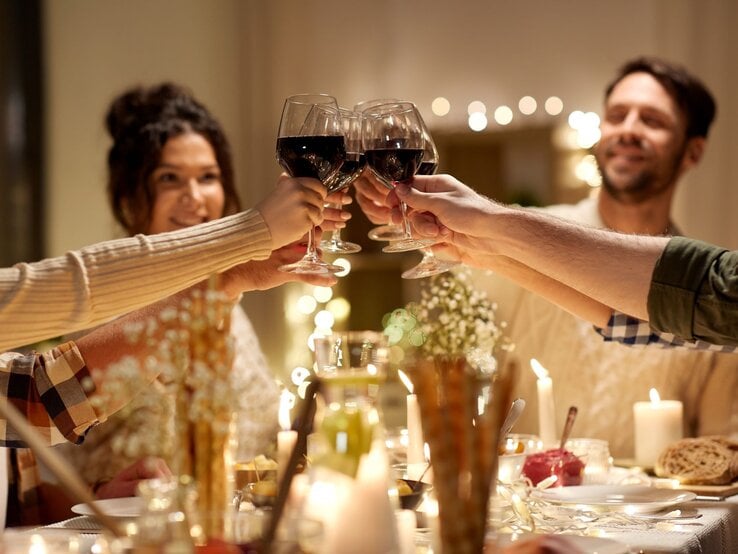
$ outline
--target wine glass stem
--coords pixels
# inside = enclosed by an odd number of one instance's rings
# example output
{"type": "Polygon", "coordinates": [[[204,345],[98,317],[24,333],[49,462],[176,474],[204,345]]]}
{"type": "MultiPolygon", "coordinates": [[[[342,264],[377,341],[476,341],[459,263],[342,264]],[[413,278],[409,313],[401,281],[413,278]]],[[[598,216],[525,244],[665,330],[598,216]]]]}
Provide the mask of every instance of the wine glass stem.
{"type": "Polygon", "coordinates": [[[403,227],[405,238],[410,239],[412,238],[410,223],[407,217],[407,206],[405,202],[401,200],[400,205],[403,224],[403,227]]]}
{"type": "MultiPolygon", "coordinates": [[[[341,229],[336,227],[331,234],[330,243],[335,247],[339,246],[342,242],[341,237],[341,229]]],[[[331,204],[331,207],[338,209],[341,209],[342,206],[339,204],[331,204]]]]}
{"type": "Polygon", "coordinates": [[[303,259],[308,259],[311,261],[317,262],[320,261],[317,251],[315,241],[315,226],[311,226],[308,235],[308,241],[306,253],[303,259]]]}

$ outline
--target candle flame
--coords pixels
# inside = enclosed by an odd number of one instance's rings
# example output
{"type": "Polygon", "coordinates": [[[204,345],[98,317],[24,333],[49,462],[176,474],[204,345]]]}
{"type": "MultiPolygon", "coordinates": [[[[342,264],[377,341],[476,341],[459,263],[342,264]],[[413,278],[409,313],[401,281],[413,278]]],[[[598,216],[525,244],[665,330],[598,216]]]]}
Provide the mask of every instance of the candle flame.
{"type": "Polygon", "coordinates": [[[651,402],[655,404],[660,402],[660,396],[658,392],[655,388],[651,388],[649,392],[649,395],[651,402]]]}
{"type": "Polygon", "coordinates": [[[424,443],[423,449],[425,460],[428,462],[430,462],[430,448],[428,442],[424,443]]]}
{"type": "Polygon", "coordinates": [[[531,367],[539,380],[544,379],[549,377],[549,373],[535,358],[531,358],[530,363],[531,367]]]}
{"type": "Polygon", "coordinates": [[[400,379],[411,395],[414,391],[414,387],[412,383],[408,377],[402,370],[398,370],[398,375],[400,379]]]}
{"type": "Polygon", "coordinates": [[[287,390],[282,390],[280,397],[280,403],[278,417],[279,424],[282,430],[287,430],[291,429],[291,424],[290,411],[295,402],[295,396],[287,390]]]}

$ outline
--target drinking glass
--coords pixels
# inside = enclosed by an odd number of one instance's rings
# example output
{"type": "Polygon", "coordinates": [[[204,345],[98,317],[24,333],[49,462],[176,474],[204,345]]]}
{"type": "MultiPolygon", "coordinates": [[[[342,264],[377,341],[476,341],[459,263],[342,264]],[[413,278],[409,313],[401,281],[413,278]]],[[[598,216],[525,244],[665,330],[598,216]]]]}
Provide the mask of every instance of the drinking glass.
{"type": "MultiPolygon", "coordinates": [[[[322,94],[316,95],[303,94],[287,97],[283,109],[279,129],[276,152],[278,161],[291,177],[316,177],[326,188],[329,181],[339,170],[345,159],[345,146],[340,124],[340,117],[337,103],[334,97],[322,94]]],[[[340,266],[326,263],[320,257],[315,244],[315,226],[309,231],[307,251],[304,257],[298,262],[281,266],[279,270],[292,273],[326,275],[340,272],[345,269],[340,266]]]]}
{"type": "MultiPolygon", "coordinates": [[[[380,241],[390,241],[402,239],[404,236],[404,232],[401,226],[393,223],[376,226],[368,232],[368,236],[371,240],[380,241]]],[[[402,102],[399,99],[387,98],[377,99],[368,100],[357,103],[354,107],[354,111],[362,113],[382,104],[392,104],[402,102]]]]}
{"type": "Polygon", "coordinates": [[[354,477],[361,457],[369,452],[376,429],[380,422],[378,403],[379,385],[385,379],[388,360],[388,350],[386,338],[382,333],[371,331],[351,331],[314,338],[316,373],[321,380],[321,393],[325,401],[325,407],[319,427],[320,444],[316,449],[319,453],[315,462],[354,477]]]}
{"type": "MultiPolygon", "coordinates": [[[[361,125],[362,117],[360,113],[343,108],[339,108],[341,130],[344,137],[346,157],[338,172],[333,175],[326,183],[329,193],[337,192],[350,186],[361,173],[365,165],[365,158],[361,138],[362,127],[361,125]]],[[[320,245],[323,251],[339,254],[349,254],[361,251],[361,245],[341,240],[341,229],[335,229],[328,238],[323,240],[320,245]]],[[[334,207],[341,209],[340,204],[334,207]]]]}
{"type": "MultiPolygon", "coordinates": [[[[402,273],[401,277],[407,279],[412,279],[423,278],[442,273],[449,270],[459,264],[458,262],[442,260],[436,257],[430,247],[422,249],[423,257],[417,265],[402,273]]],[[[424,140],[424,146],[423,157],[419,167],[416,173],[419,175],[431,175],[436,173],[439,163],[439,158],[438,151],[430,133],[422,117],[418,110],[418,117],[421,124],[424,140]]]]}
{"type": "MultiPolygon", "coordinates": [[[[362,136],[367,164],[385,186],[391,189],[401,182],[409,181],[416,172],[422,160],[424,148],[424,140],[419,115],[413,104],[408,102],[391,104],[383,104],[364,111],[363,130],[362,136]]],[[[384,252],[402,252],[420,249],[433,244],[434,240],[422,239],[414,239],[411,234],[409,221],[406,214],[407,208],[404,202],[400,202],[403,224],[403,237],[382,248],[384,252]]]]}

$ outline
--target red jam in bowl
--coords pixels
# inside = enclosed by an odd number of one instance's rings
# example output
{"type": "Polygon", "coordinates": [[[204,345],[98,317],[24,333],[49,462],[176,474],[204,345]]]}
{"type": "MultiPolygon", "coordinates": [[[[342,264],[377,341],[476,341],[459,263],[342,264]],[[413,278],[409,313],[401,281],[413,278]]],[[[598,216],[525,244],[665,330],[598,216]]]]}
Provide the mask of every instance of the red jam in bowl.
{"type": "Polygon", "coordinates": [[[578,485],[582,484],[585,464],[571,452],[564,449],[558,448],[528,455],[523,465],[522,474],[528,478],[534,486],[551,475],[555,475],[557,479],[551,486],[565,486],[578,485]]]}

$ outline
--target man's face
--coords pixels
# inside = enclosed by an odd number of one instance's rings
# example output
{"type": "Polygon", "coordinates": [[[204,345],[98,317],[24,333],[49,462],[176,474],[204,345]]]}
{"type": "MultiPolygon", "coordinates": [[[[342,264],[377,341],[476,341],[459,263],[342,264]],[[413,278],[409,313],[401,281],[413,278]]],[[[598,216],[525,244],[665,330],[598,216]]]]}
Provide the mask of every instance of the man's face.
{"type": "Polygon", "coordinates": [[[674,185],[679,175],[686,148],[686,122],[684,116],[672,98],[656,79],[647,73],[639,72],[627,75],[615,87],[607,99],[601,125],[601,138],[595,149],[595,154],[603,179],[603,187],[614,198],[627,203],[639,203],[655,196],[674,185]]]}

